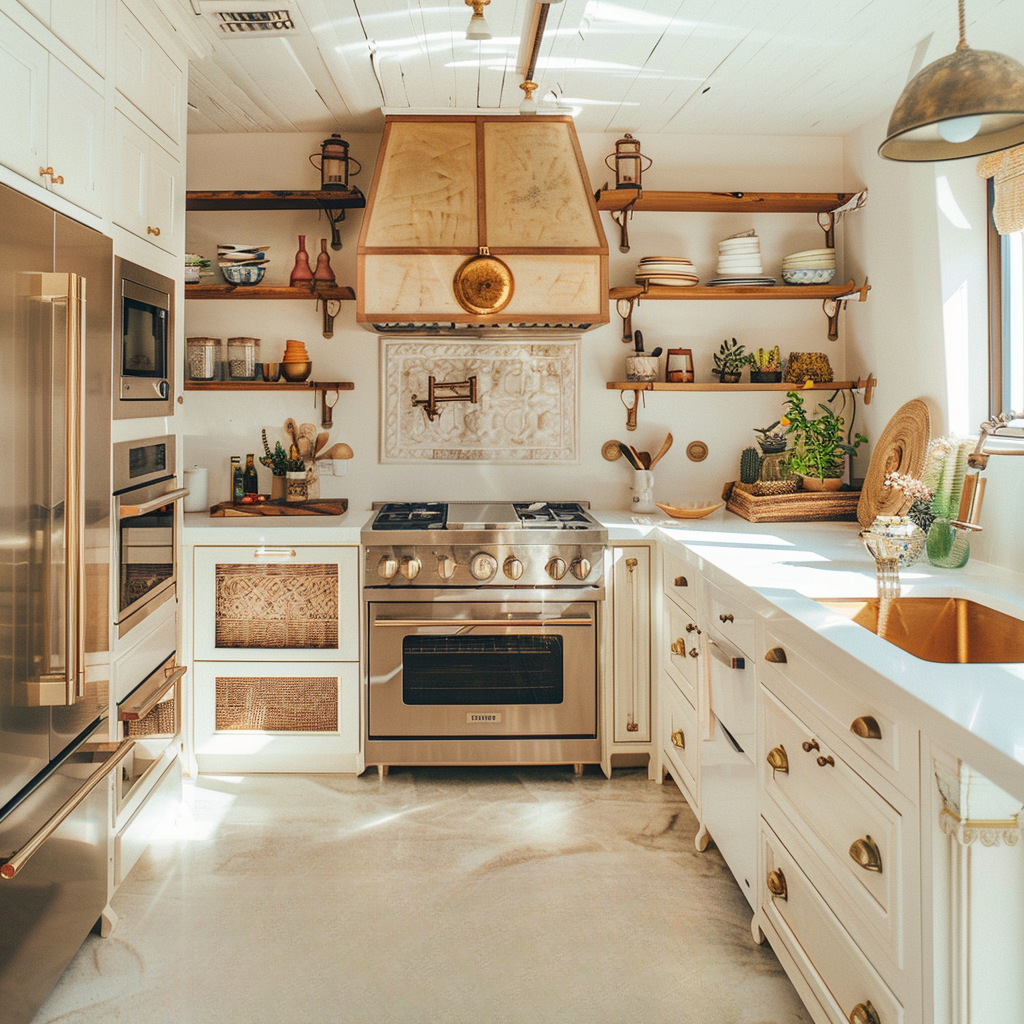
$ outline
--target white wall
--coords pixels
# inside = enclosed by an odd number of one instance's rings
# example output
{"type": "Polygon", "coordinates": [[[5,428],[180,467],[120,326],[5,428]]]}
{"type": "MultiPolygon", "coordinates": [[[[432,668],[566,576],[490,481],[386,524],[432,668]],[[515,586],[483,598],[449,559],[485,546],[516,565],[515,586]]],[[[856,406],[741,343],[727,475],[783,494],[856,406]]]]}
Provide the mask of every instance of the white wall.
{"type": "MultiPolygon", "coordinates": [[[[977,176],[975,159],[916,165],[883,160],[875,152],[885,134],[887,115],[871,121],[845,139],[845,188],[870,188],[869,204],[847,223],[846,264],[855,276],[867,274],[873,286],[869,301],[848,318],[847,357],[851,364],[872,369],[880,380],[876,399],[865,412],[868,435],[875,440],[897,408],[908,399],[922,397],[930,407],[932,436],[948,433],[976,434],[979,422],[988,417],[987,206],[985,181],[977,176]]],[[[1015,459],[992,458],[987,471],[988,485],[982,520],[985,532],[972,538],[972,556],[1020,570],[1024,565],[1024,550],[1015,525],[1024,497],[1024,467],[1015,459]]]]}
{"type": "MultiPolygon", "coordinates": [[[[719,495],[723,482],[737,478],[739,451],[754,440],[752,429],[779,418],[782,394],[651,394],[639,414],[639,430],[629,436],[619,395],[604,386],[624,377],[620,319],[582,336],[580,459],[576,464],[487,465],[437,462],[398,466],[378,464],[378,345],[376,337],[354,324],[354,303],[345,303],[332,340],[320,337],[320,319],[310,302],[189,302],[185,335],[261,336],[265,360],[279,359],[286,337],[303,339],[313,357],[315,378],[353,380],[356,390],[342,395],[335,409],[331,441],[346,440],[356,452],[346,477],[322,481],[323,496],[347,496],[356,515],[375,499],[580,498],[602,508],[629,507],[631,474],[622,460],[608,464],[600,455],[601,444],[614,437],[654,452],[670,430],[676,442],[656,472],[655,500],[692,500],[719,495]],[[684,450],[695,438],[709,444],[710,456],[703,464],[691,463],[684,450]]],[[[843,145],[837,138],[661,136],[640,140],[655,163],[643,180],[651,189],[837,191],[843,188],[843,145]]],[[[710,380],[711,355],[724,338],[735,336],[749,348],[780,346],[783,351],[826,351],[839,378],[844,374],[843,342],[829,343],[820,302],[646,302],[634,314],[634,327],[642,329],[647,346],[692,348],[699,380],[710,380]]],[[[822,245],[822,234],[811,215],[637,215],[630,224],[631,253],[619,254],[617,229],[604,214],[611,248],[611,283],[630,284],[637,259],[644,255],[682,255],[692,259],[704,281],[714,276],[718,239],[755,226],[761,239],[765,271],[777,275],[784,253],[822,245]]],[[[285,417],[320,423],[311,395],[186,392],[183,413],[186,464],[198,463],[211,469],[211,501],[226,499],[228,456],[259,450],[259,427],[279,429],[285,417]]],[[[188,188],[313,188],[319,179],[306,156],[319,151],[320,135],[190,135],[188,188]]],[[[187,224],[187,251],[215,256],[217,241],[271,245],[267,284],[287,284],[299,233],[305,234],[310,253],[330,231],[315,213],[190,213],[187,224]]],[[[355,250],[361,214],[355,211],[342,227],[343,251],[330,254],[340,283],[355,283],[355,250]]],[[[602,162],[614,148],[614,136],[592,135],[580,139],[594,188],[613,177],[602,162]]],[[[367,192],[379,140],[373,136],[349,135],[350,151],[365,167],[354,183],[367,192]]],[[[841,319],[841,338],[870,305],[853,306],[841,319]]],[[[876,364],[882,394],[889,385],[880,363],[876,364]]],[[[853,360],[850,375],[868,368],[853,360]]]]}

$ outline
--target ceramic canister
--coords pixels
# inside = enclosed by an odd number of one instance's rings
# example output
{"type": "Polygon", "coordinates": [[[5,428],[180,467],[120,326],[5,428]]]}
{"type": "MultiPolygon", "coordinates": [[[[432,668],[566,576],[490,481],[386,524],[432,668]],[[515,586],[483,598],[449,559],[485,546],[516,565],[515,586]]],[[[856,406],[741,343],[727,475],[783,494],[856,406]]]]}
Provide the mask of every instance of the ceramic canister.
{"type": "Polygon", "coordinates": [[[209,508],[208,495],[208,473],[205,467],[195,465],[184,470],[183,477],[184,486],[191,492],[184,499],[183,507],[185,512],[200,512],[205,511],[209,508]]]}

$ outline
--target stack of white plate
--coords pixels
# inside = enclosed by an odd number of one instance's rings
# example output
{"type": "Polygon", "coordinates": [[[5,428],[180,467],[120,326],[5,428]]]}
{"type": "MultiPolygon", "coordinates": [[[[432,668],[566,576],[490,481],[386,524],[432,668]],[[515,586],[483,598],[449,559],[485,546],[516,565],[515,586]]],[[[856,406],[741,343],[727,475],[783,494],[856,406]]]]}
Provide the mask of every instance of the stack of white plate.
{"type": "Polygon", "coordinates": [[[639,262],[635,276],[636,283],[643,285],[659,285],[675,287],[689,287],[698,284],[699,278],[694,271],[693,263],[685,258],[667,257],[644,257],[639,262]]]}
{"type": "Polygon", "coordinates": [[[264,265],[269,261],[265,254],[270,246],[256,246],[240,244],[229,244],[223,243],[218,245],[218,263],[220,267],[264,265]]]}
{"type": "Polygon", "coordinates": [[[835,276],[836,269],[835,252],[834,248],[824,248],[797,252],[784,257],[782,267],[782,278],[788,284],[829,284],[835,276]]]}
{"type": "Polygon", "coordinates": [[[713,286],[730,285],[774,285],[774,278],[763,276],[758,236],[750,231],[740,235],[732,236],[719,242],[718,277],[708,283],[713,286]]]}

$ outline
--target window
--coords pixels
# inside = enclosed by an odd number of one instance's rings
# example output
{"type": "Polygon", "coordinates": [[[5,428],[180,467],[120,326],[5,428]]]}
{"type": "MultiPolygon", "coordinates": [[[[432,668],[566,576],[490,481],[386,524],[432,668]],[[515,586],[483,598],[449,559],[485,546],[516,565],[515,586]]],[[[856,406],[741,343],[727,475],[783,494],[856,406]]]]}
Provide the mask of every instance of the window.
{"type": "Polygon", "coordinates": [[[1008,235],[998,235],[990,219],[989,269],[990,291],[990,411],[993,416],[1010,410],[1024,413],[1024,232],[1019,231],[1008,235]]]}

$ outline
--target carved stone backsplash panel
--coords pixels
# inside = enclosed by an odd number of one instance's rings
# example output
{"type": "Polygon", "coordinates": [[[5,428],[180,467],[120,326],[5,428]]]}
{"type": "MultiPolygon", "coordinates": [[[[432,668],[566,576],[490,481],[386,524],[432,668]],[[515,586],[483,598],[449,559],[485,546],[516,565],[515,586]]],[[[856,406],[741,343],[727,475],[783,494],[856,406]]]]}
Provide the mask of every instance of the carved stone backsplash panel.
{"type": "Polygon", "coordinates": [[[497,462],[545,461],[574,462],[578,457],[578,412],[579,338],[536,341],[416,341],[381,338],[381,462],[414,462],[422,460],[467,460],[497,462]],[[413,396],[426,398],[431,374],[438,383],[478,377],[478,403],[451,402],[441,405],[441,414],[431,422],[422,408],[413,406],[413,396]]]}

